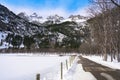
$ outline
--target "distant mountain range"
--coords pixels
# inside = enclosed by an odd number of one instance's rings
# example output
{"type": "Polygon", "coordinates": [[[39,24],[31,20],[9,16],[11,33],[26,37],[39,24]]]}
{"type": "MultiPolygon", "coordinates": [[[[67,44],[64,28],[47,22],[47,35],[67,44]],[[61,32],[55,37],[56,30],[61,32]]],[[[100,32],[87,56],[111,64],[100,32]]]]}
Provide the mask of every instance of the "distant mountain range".
{"type": "Polygon", "coordinates": [[[54,15],[49,16],[46,18],[42,18],[44,17],[40,16],[36,13],[34,13],[28,16],[26,13],[22,12],[18,14],[18,16],[30,22],[35,22],[35,21],[39,23],[44,23],[48,21],[52,21],[54,25],[55,24],[58,24],[62,22],[70,21],[79,22],[83,22],[87,20],[89,18],[79,15],[71,15],[67,18],[65,18],[56,14],[54,15]]]}
{"type": "MultiPolygon", "coordinates": [[[[33,14],[28,16],[27,14],[22,12],[17,15],[4,6],[0,4],[0,38],[0,42],[1,42],[0,46],[7,46],[6,48],[12,47],[15,48],[19,48],[22,44],[24,48],[25,48],[29,47],[25,44],[26,35],[27,36],[31,39],[31,38],[33,39],[33,43],[36,47],[33,48],[43,48],[50,47],[48,48],[59,47],[71,47],[71,48],[75,47],[79,47],[79,46],[81,42],[81,38],[83,41],[83,39],[86,35],[87,32],[85,32],[86,22],[87,18],[79,15],[72,15],[66,19],[60,16],[56,15],[48,16],[47,18],[43,18],[43,17],[38,15],[37,13],[33,13],[33,14]],[[20,43],[20,41],[16,39],[16,35],[18,39],[18,36],[17,35],[22,38],[20,43]],[[9,38],[11,33],[13,37],[9,38]],[[18,41],[20,44],[18,46],[18,41]],[[10,39],[11,40],[6,40],[9,39],[10,39]],[[10,46],[11,45],[13,46],[10,46]]],[[[29,43],[29,40],[28,41],[29,43]]]]}

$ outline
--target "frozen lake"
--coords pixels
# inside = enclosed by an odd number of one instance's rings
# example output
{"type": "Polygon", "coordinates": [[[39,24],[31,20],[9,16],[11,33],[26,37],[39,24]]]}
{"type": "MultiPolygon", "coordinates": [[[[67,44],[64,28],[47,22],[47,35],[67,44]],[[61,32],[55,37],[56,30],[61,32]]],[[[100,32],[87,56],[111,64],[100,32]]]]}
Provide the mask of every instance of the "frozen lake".
{"type": "Polygon", "coordinates": [[[6,54],[0,54],[0,80],[35,80],[36,78],[36,74],[39,73],[41,74],[41,80],[57,80],[59,79],[60,63],[62,62],[66,62],[64,61],[70,57],[67,56],[62,57],[58,56],[46,56],[36,55],[38,54],[34,55],[30,54],[29,55],[25,54],[8,54],[10,55],[6,54]]]}

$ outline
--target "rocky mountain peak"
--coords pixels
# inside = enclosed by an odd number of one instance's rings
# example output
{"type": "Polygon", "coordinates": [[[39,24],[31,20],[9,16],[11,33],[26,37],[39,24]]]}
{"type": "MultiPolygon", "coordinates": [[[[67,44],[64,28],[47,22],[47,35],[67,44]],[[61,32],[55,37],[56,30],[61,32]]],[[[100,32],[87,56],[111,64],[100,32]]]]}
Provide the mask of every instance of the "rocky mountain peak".
{"type": "Polygon", "coordinates": [[[79,15],[71,15],[68,17],[74,20],[79,19],[84,19],[86,17],[79,15]]]}
{"type": "Polygon", "coordinates": [[[53,21],[54,23],[58,23],[65,18],[61,17],[63,16],[59,16],[56,14],[54,15],[48,16],[47,19],[49,21],[53,21]]]}

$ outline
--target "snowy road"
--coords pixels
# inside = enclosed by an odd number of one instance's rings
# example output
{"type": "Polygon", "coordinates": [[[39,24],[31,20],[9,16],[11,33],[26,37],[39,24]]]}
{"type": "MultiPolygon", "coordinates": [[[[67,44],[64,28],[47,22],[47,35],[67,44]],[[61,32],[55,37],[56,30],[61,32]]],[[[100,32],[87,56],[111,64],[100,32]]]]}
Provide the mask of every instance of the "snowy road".
{"type": "Polygon", "coordinates": [[[94,62],[86,58],[80,57],[81,61],[79,62],[82,64],[83,68],[86,72],[91,72],[97,79],[98,80],[120,80],[120,71],[115,69],[110,68],[102,65],[94,62]]]}

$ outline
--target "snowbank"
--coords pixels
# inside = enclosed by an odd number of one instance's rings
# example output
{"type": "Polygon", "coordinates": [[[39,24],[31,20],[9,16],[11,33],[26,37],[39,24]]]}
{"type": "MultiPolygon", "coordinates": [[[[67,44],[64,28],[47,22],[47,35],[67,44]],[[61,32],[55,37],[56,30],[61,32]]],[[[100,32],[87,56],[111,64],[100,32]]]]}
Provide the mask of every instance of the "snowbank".
{"type": "Polygon", "coordinates": [[[85,72],[83,69],[82,64],[78,64],[77,62],[79,59],[77,57],[73,65],[65,75],[65,80],[96,80],[96,78],[89,72],[85,72]]]}

